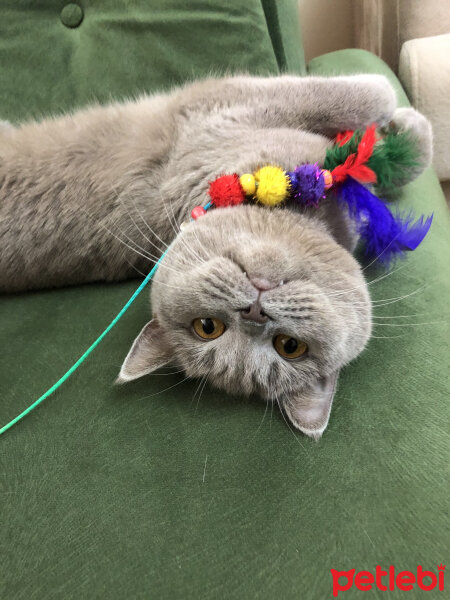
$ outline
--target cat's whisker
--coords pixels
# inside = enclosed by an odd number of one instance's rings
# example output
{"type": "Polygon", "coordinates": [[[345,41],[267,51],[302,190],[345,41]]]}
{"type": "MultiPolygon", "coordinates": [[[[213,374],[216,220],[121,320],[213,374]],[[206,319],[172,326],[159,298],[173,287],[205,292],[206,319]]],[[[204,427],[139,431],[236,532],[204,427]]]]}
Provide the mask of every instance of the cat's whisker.
{"type": "MultiPolygon", "coordinates": [[[[184,245],[188,250],[190,253],[190,255],[197,259],[198,262],[204,264],[208,261],[200,255],[198,251],[197,251],[191,246],[186,242],[185,238],[182,238],[184,245]]],[[[197,241],[200,248],[204,247],[203,246],[203,245],[199,239],[196,231],[194,227],[193,232],[193,234],[195,237],[197,241]]]]}
{"type": "MultiPolygon", "coordinates": [[[[156,285],[163,285],[179,291],[181,289],[180,286],[172,285],[165,282],[159,281],[157,281],[156,285]]],[[[143,277],[145,278],[147,275],[139,269],[134,265],[129,260],[125,258],[125,259],[131,267],[143,277]]],[[[153,283],[152,281],[152,285],[155,285],[154,281],[153,283]]]]}
{"type": "Polygon", "coordinates": [[[372,300],[372,306],[375,308],[383,307],[397,302],[402,301],[428,288],[429,286],[428,284],[424,284],[412,292],[408,294],[402,296],[381,300],[372,300]]]}
{"type": "Polygon", "coordinates": [[[332,297],[336,297],[343,296],[353,291],[358,289],[367,287],[376,283],[384,279],[402,269],[407,265],[403,265],[395,269],[381,275],[370,281],[366,281],[362,284],[346,289],[333,292],[327,293],[327,296],[332,297]]]}
{"type": "MultiPolygon", "coordinates": [[[[264,413],[260,423],[254,434],[256,437],[256,435],[260,430],[262,426],[265,419],[267,413],[270,400],[268,398],[266,401],[266,405],[264,413]]],[[[273,407],[273,402],[271,402],[271,403],[273,407]]]]}
{"type": "MultiPolygon", "coordinates": [[[[142,252],[133,247],[122,239],[103,224],[99,222],[99,225],[120,242],[130,249],[150,262],[156,264],[159,260],[161,258],[149,252],[143,248],[115,224],[119,232],[127,238],[131,243],[136,245],[142,252]]],[[[159,264],[158,268],[164,268],[180,275],[184,275],[183,272],[165,264],[164,261],[159,264]]]]}
{"type": "Polygon", "coordinates": [[[137,224],[127,207],[124,204],[124,207],[130,219],[135,227],[138,231],[145,239],[148,242],[161,254],[159,255],[163,254],[164,250],[161,250],[161,248],[152,242],[148,237],[141,229],[137,224]]]}
{"type": "MultiPolygon", "coordinates": [[[[181,230],[176,219],[172,203],[170,203],[170,207],[172,215],[172,219],[170,216],[168,210],[167,205],[165,201],[162,197],[162,195],[160,195],[163,202],[166,213],[171,224],[174,230],[178,229],[178,234],[181,230]],[[173,222],[175,223],[176,227],[174,227],[173,222]]],[[[180,238],[184,246],[190,254],[190,255],[201,263],[205,263],[207,261],[201,257],[192,247],[187,244],[184,238],[180,238]]],[[[194,234],[196,238],[199,242],[199,246],[202,247],[202,246],[194,229],[194,234]]]]}
{"type": "Polygon", "coordinates": [[[146,222],[141,213],[138,209],[136,203],[133,198],[131,194],[128,196],[133,202],[134,207],[143,221],[147,226],[152,234],[162,243],[165,248],[162,249],[146,236],[144,232],[140,228],[134,220],[126,204],[125,197],[125,191],[120,194],[118,193],[117,188],[115,188],[116,198],[122,205],[125,209],[128,215],[132,221],[136,228],[147,241],[154,247],[155,247],[160,254],[163,254],[165,250],[168,246],[151,228],[146,222]]]}
{"type": "MultiPolygon", "coordinates": [[[[429,285],[425,285],[418,288],[412,292],[403,296],[389,298],[383,299],[371,299],[370,301],[373,309],[382,308],[385,306],[401,301],[413,295],[426,289],[429,285]]],[[[350,307],[364,307],[368,305],[366,303],[354,301],[350,303],[350,307]]],[[[348,305],[346,304],[341,307],[345,309],[348,305]]]]}
{"type": "MultiPolygon", "coordinates": [[[[371,333],[368,339],[369,342],[372,339],[393,339],[401,337],[404,337],[405,334],[402,334],[394,336],[380,336],[374,335],[371,333]]],[[[366,336],[361,334],[353,333],[352,335],[353,337],[357,337],[366,338],[366,336]]]]}
{"type": "Polygon", "coordinates": [[[431,322],[411,323],[373,323],[374,328],[375,327],[412,327],[417,326],[436,325],[440,325],[447,324],[450,322],[448,321],[429,321],[431,322]]]}
{"type": "MultiPolygon", "coordinates": [[[[169,222],[174,232],[176,237],[178,236],[181,231],[175,220],[176,228],[174,225],[170,216],[166,202],[162,198],[163,205],[169,222]]],[[[179,240],[191,257],[197,261],[202,261],[199,256],[198,257],[192,248],[188,245],[183,237],[180,237],[179,240]]],[[[172,211],[173,213],[173,208],[172,211]]]]}
{"type": "MultiPolygon", "coordinates": [[[[144,254],[120,238],[108,229],[108,232],[112,235],[121,243],[134,252],[155,265],[160,259],[155,257],[155,258],[151,255],[144,254]]],[[[158,269],[164,268],[178,274],[182,274],[181,272],[169,266],[164,264],[164,262],[161,262],[158,267],[158,269]]]]}
{"type": "Polygon", "coordinates": [[[206,386],[210,372],[203,377],[203,384],[199,393],[196,405],[195,412],[198,410],[201,397],[206,386]]]}
{"type": "Polygon", "coordinates": [[[362,267],[362,272],[363,272],[376,262],[389,248],[398,238],[400,234],[400,233],[395,236],[392,239],[380,253],[367,265],[363,268],[362,267]]]}
{"type": "Polygon", "coordinates": [[[297,434],[296,433],[292,428],[285,415],[282,407],[278,397],[276,394],[275,397],[277,403],[283,419],[297,442],[306,453],[306,449],[300,441],[297,434]]]}
{"type": "Polygon", "coordinates": [[[355,290],[373,285],[384,279],[405,268],[406,265],[402,265],[396,269],[390,271],[370,281],[354,287],[344,290],[340,290],[336,292],[332,292],[327,294],[327,296],[332,297],[337,297],[345,295],[355,290]]]}
{"type": "MultiPolygon", "coordinates": [[[[195,227],[194,226],[193,233],[193,234],[196,239],[198,243],[200,248],[203,248],[203,244],[202,243],[198,237],[197,232],[195,227]]],[[[206,260],[202,259],[202,258],[195,250],[195,252],[198,256],[201,262],[207,262],[206,260]]]]}
{"type": "Polygon", "coordinates": [[[168,209],[166,200],[162,198],[162,194],[160,194],[161,200],[165,210],[168,220],[169,223],[172,228],[174,232],[176,238],[181,231],[181,230],[177,223],[172,221],[172,218],[170,214],[168,209]]]}
{"type": "Polygon", "coordinates": [[[186,377],[172,385],[152,394],[141,397],[139,400],[143,400],[146,399],[151,398],[164,393],[169,390],[174,388],[175,387],[180,385],[190,379],[188,378],[190,377],[186,377]]]}
{"type": "MultiPolygon", "coordinates": [[[[118,241],[137,254],[150,261],[155,263],[159,260],[159,256],[155,259],[157,260],[153,260],[154,257],[133,240],[124,232],[118,227],[117,228],[121,234],[125,236],[130,242],[142,250],[143,252],[140,251],[126,242],[117,235],[106,226],[102,223],[98,223],[99,226],[112,236],[118,241]]],[[[91,214],[85,209],[81,208],[89,218],[93,218],[91,214]]],[[[162,262],[160,266],[164,266],[162,262]]],[[[114,225],[117,226],[115,222],[114,225]]]]}
{"type": "Polygon", "coordinates": [[[373,320],[374,319],[394,319],[409,318],[418,316],[422,316],[428,313],[414,313],[416,314],[404,315],[391,315],[393,316],[387,315],[372,315],[373,320]]]}
{"type": "Polygon", "coordinates": [[[138,208],[135,201],[133,199],[133,204],[136,211],[146,227],[147,227],[150,233],[167,249],[170,246],[159,237],[157,233],[153,230],[145,219],[141,212],[138,208]]]}
{"type": "MultiPolygon", "coordinates": [[[[158,256],[150,252],[144,248],[129,236],[128,237],[127,233],[119,228],[116,222],[114,224],[119,233],[125,236],[129,241],[140,249],[146,255],[149,260],[156,263],[160,259],[160,255],[158,256]]],[[[170,268],[172,271],[180,273],[182,272],[177,270],[172,267],[168,267],[164,265],[166,268],[170,268]]],[[[114,233],[106,228],[105,226],[101,224],[106,230],[114,236],[114,233]]],[[[123,242],[117,235],[115,235],[116,239],[123,242]]],[[[164,264],[162,262],[160,266],[164,264]]]]}
{"type": "Polygon", "coordinates": [[[190,404],[191,407],[194,402],[196,397],[201,385],[202,385],[204,376],[205,375],[201,376],[198,384],[192,397],[190,404]]]}

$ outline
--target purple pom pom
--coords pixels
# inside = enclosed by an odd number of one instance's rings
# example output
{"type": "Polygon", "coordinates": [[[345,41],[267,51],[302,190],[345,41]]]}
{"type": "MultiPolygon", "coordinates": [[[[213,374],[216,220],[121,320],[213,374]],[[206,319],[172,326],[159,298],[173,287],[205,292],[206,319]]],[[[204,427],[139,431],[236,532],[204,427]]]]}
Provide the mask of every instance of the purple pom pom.
{"type": "Polygon", "coordinates": [[[292,190],[292,197],[301,204],[307,206],[312,206],[317,207],[320,199],[324,196],[325,186],[324,178],[322,172],[317,163],[313,164],[304,164],[296,167],[294,171],[287,173],[290,179],[292,190]]]}

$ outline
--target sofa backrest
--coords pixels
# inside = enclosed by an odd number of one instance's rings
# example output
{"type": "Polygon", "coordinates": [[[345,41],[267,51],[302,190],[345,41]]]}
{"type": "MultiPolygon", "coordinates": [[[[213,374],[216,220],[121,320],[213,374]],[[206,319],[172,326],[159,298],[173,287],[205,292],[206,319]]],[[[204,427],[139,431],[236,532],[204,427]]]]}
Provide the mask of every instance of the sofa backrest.
{"type": "Polygon", "coordinates": [[[75,3],[58,0],[3,0],[0,23],[0,119],[19,120],[60,112],[97,101],[105,102],[171,86],[192,78],[215,73],[246,71],[262,74],[275,73],[284,70],[303,74],[305,70],[296,0],[277,1],[273,0],[190,0],[184,3],[177,0],[79,0],[75,3]]]}

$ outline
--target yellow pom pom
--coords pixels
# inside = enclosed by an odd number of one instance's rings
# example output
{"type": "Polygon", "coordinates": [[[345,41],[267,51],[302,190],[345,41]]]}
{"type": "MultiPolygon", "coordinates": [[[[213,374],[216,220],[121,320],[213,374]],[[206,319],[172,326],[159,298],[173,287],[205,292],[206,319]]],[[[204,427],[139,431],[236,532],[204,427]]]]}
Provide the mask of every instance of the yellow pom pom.
{"type": "Polygon", "coordinates": [[[242,175],[239,180],[244,192],[247,196],[251,196],[255,194],[256,188],[256,184],[255,177],[251,174],[246,173],[242,175]]]}
{"type": "Polygon", "coordinates": [[[290,184],[289,180],[284,170],[278,167],[266,166],[258,170],[255,174],[255,179],[258,185],[257,186],[256,196],[258,201],[263,204],[269,206],[274,206],[282,202],[288,196],[290,184]]]}

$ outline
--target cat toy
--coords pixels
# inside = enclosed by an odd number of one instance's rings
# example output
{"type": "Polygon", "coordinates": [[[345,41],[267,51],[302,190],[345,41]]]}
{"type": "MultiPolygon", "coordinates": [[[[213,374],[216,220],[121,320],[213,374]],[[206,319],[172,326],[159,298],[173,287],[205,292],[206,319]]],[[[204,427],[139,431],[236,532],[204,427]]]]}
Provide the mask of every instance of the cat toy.
{"type": "MultiPolygon", "coordinates": [[[[191,219],[196,220],[213,207],[221,208],[239,205],[252,198],[262,205],[273,207],[290,200],[300,206],[317,208],[330,192],[334,193],[337,202],[346,207],[351,218],[356,222],[359,233],[365,243],[366,255],[388,263],[391,259],[407,250],[413,250],[421,243],[431,226],[432,215],[425,220],[423,216],[413,224],[411,216],[393,215],[383,201],[367,186],[388,191],[399,186],[406,177],[408,170],[418,165],[419,151],[411,141],[407,133],[390,132],[383,138],[377,138],[375,124],[363,131],[345,132],[337,136],[335,145],[327,150],[323,168],[317,164],[303,164],[288,172],[277,166],[263,166],[254,173],[224,175],[209,183],[210,201],[204,206],[195,206],[191,213],[191,219]]],[[[83,363],[115,325],[150,281],[167,253],[168,248],[160,258],[121,310],[101,334],[61,378],[25,410],[0,429],[0,436],[33,410],[61,386],[83,363]]]]}
{"type": "Polygon", "coordinates": [[[414,250],[422,241],[430,228],[433,216],[421,217],[414,223],[412,215],[394,215],[385,203],[372,189],[388,192],[399,187],[406,178],[409,170],[419,164],[419,148],[412,142],[408,132],[389,131],[384,137],[378,137],[374,123],[363,131],[347,131],[337,136],[335,145],[327,150],[323,168],[316,164],[301,164],[292,171],[286,171],[277,166],[264,166],[253,173],[223,175],[209,183],[209,195],[211,199],[205,206],[195,206],[190,217],[195,220],[204,215],[208,209],[215,207],[221,208],[239,205],[250,199],[269,207],[279,206],[289,200],[301,207],[318,208],[322,200],[331,192],[338,203],[346,208],[350,217],[355,221],[358,232],[364,243],[366,257],[387,265],[397,256],[408,250],[414,250]]]}

